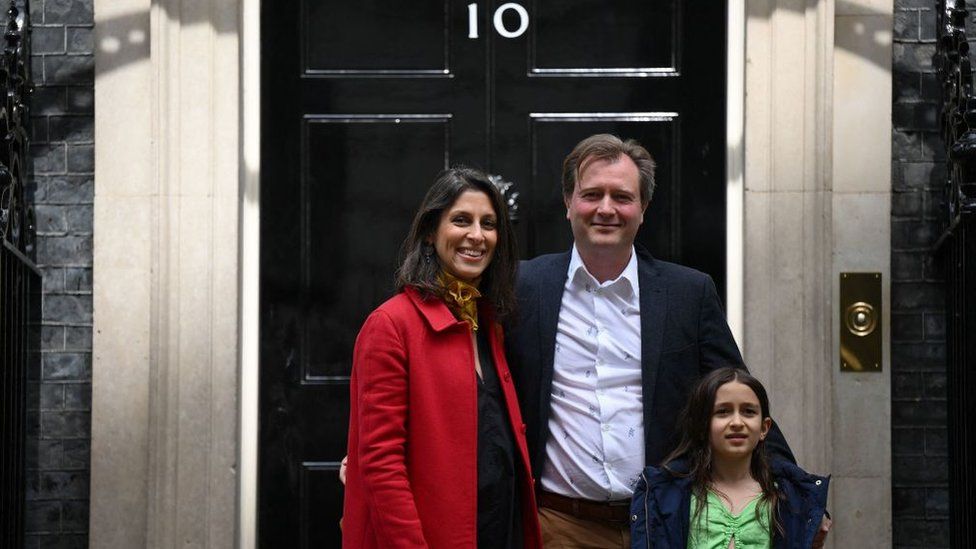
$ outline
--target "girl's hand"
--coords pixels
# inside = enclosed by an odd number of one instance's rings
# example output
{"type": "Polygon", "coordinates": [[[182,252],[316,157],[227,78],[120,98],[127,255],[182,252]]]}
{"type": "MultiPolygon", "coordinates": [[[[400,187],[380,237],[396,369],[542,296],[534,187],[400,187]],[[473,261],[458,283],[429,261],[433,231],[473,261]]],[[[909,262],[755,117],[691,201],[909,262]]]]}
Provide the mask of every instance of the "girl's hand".
{"type": "Polygon", "coordinates": [[[832,520],[826,515],[824,515],[821,522],[819,529],[812,543],[812,549],[821,549],[824,545],[826,537],[832,524],[832,520]]]}
{"type": "Polygon", "coordinates": [[[346,471],[347,465],[348,455],[345,455],[341,461],[340,467],[338,475],[339,475],[339,479],[344,486],[346,483],[346,471]]]}

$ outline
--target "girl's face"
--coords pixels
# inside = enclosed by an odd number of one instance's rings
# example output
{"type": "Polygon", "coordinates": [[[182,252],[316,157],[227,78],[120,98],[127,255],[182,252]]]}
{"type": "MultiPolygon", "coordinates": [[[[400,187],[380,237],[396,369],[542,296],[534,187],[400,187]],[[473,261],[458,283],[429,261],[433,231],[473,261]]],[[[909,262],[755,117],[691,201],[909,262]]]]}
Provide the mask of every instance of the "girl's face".
{"type": "Polygon", "coordinates": [[[487,194],[476,190],[467,190],[458,196],[453,205],[442,213],[437,230],[431,239],[443,269],[450,274],[467,282],[476,283],[491,261],[498,238],[496,213],[487,194]]]}
{"type": "Polygon", "coordinates": [[[724,459],[737,459],[748,458],[761,439],[765,439],[771,425],[771,419],[762,417],[760,402],[754,391],[746,385],[737,381],[731,381],[719,387],[716,394],[710,428],[710,442],[714,457],[724,459]]]}

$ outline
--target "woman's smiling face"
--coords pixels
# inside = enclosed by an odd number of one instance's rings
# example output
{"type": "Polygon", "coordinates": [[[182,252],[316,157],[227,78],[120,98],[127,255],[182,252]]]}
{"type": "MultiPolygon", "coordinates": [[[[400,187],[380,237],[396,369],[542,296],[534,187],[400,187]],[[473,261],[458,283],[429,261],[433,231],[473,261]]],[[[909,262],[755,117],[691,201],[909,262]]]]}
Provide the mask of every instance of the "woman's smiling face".
{"type": "Polygon", "coordinates": [[[497,242],[497,215],[487,194],[477,190],[468,190],[460,194],[453,204],[442,213],[436,232],[431,239],[444,272],[475,285],[491,261],[497,242]]]}

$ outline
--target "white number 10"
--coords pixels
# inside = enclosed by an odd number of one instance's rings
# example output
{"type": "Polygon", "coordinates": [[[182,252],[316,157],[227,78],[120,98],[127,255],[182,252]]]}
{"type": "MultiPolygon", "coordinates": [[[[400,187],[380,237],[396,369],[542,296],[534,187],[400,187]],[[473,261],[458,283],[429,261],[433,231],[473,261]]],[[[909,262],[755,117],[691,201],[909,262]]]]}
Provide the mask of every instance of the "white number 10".
{"type": "MultiPolygon", "coordinates": [[[[493,25],[497,33],[503,37],[508,38],[516,38],[522,35],[527,30],[529,22],[529,17],[528,13],[524,7],[514,2],[509,2],[500,6],[495,10],[493,18],[493,25]],[[519,25],[517,29],[513,31],[508,30],[505,26],[503,20],[504,13],[509,10],[514,10],[517,14],[519,18],[519,25]]],[[[478,28],[477,3],[472,3],[468,5],[468,17],[469,29],[468,38],[475,39],[479,37],[478,28]]]]}

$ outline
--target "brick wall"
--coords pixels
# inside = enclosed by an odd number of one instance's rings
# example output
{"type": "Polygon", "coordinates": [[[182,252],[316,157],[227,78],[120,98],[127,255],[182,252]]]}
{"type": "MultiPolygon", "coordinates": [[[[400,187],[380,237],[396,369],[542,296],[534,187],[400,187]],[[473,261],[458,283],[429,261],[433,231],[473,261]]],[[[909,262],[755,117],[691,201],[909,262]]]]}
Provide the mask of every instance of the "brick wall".
{"type": "Polygon", "coordinates": [[[932,63],[935,50],[935,0],[895,0],[893,67],[892,266],[892,299],[891,306],[893,539],[895,548],[938,548],[949,547],[948,496],[945,316],[943,277],[930,251],[940,233],[942,190],[945,179],[944,148],[937,128],[939,92],[932,63]]]}
{"type": "Polygon", "coordinates": [[[92,0],[32,0],[33,44],[33,78],[36,87],[31,123],[34,188],[38,235],[37,262],[43,272],[44,294],[41,367],[31,385],[31,439],[28,444],[27,529],[26,547],[87,547],[89,510],[92,308],[92,218],[94,175],[93,126],[93,93],[94,73],[92,0]]]}

